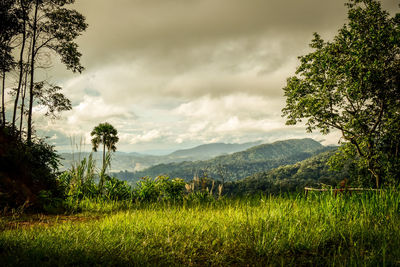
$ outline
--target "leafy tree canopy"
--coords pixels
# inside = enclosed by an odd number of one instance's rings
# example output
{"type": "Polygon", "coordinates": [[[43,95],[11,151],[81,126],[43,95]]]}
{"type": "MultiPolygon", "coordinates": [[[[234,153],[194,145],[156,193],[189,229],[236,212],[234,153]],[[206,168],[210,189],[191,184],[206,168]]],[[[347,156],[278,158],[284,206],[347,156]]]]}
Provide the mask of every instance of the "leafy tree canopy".
{"type": "Polygon", "coordinates": [[[118,133],[116,129],[110,124],[106,122],[105,123],[101,123],[93,129],[92,133],[91,131],[93,150],[97,151],[99,145],[102,144],[110,151],[110,150],[115,152],[116,148],[115,144],[119,141],[119,139],[117,135],[118,133]]]}
{"type": "Polygon", "coordinates": [[[348,21],[338,32],[331,42],[324,41],[316,32],[310,46],[314,51],[306,55],[299,57],[300,63],[295,76],[288,78],[286,86],[284,90],[286,98],[286,106],[283,110],[283,116],[287,116],[287,124],[293,125],[305,119],[308,131],[319,129],[324,135],[334,128],[342,132],[342,155],[353,158],[362,167],[369,170],[375,179],[377,188],[381,185],[382,180],[389,181],[390,177],[399,177],[400,109],[400,13],[392,17],[387,11],[383,10],[379,1],[373,0],[351,0],[347,3],[348,11],[348,21]]]}

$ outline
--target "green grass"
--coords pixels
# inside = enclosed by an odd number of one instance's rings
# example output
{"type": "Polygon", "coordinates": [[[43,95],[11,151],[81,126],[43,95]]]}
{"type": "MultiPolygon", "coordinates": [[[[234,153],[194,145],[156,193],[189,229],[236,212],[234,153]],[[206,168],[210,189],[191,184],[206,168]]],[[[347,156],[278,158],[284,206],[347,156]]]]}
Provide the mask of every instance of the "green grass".
{"type": "MultiPolygon", "coordinates": [[[[352,196],[342,196],[335,198],[329,195],[314,195],[305,200],[302,196],[270,197],[218,201],[199,204],[185,202],[178,204],[159,203],[155,204],[110,203],[88,201],[81,203],[82,213],[77,215],[86,220],[55,220],[49,224],[33,224],[33,226],[17,226],[11,229],[4,228],[0,235],[0,262],[4,265],[30,265],[34,266],[75,265],[219,265],[319,265],[323,266],[338,265],[355,266],[400,265],[400,194],[392,192],[376,194],[372,193],[352,196]]],[[[2,225],[6,225],[8,218],[2,218],[2,225]]]]}

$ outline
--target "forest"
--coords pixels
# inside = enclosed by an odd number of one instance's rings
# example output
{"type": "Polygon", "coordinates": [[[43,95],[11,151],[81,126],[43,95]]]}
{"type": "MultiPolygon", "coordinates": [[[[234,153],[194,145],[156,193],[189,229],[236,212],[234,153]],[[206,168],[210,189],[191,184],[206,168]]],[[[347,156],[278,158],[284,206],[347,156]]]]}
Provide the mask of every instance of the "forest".
{"type": "MultiPolygon", "coordinates": [[[[100,121],[86,135],[90,142],[91,152],[59,153],[49,139],[40,135],[38,120],[52,121],[78,106],[64,94],[63,89],[45,76],[56,59],[69,71],[78,74],[84,72],[78,41],[89,26],[84,15],[74,9],[75,0],[1,0],[0,5],[0,72],[1,82],[0,129],[0,260],[3,266],[85,266],[89,265],[144,266],[280,266],[284,265],[347,266],[397,266],[400,262],[400,154],[400,13],[392,14],[385,10],[379,0],[350,0],[346,1],[347,19],[331,40],[326,41],[316,32],[311,42],[309,52],[299,57],[295,74],[287,79],[283,91],[285,103],[282,113],[287,125],[299,125],[307,131],[327,135],[333,131],[340,132],[339,146],[326,146],[311,138],[287,138],[272,142],[255,141],[238,144],[211,143],[161,156],[130,153],[138,162],[151,162],[146,168],[112,171],[113,162],[118,159],[118,147],[127,137],[112,123],[100,121]],[[305,194],[305,186],[320,190],[305,194]]],[[[120,153],[128,160],[122,166],[136,163],[125,154],[120,153]]]]}

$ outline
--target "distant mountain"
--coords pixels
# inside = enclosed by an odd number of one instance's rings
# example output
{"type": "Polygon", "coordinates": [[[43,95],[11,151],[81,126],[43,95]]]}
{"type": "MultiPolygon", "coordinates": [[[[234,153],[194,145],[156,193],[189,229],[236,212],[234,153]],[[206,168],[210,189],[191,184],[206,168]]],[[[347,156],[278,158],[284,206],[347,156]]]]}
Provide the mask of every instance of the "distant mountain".
{"type": "Polygon", "coordinates": [[[271,144],[264,144],[253,147],[244,151],[238,152],[228,155],[223,155],[207,160],[190,162],[188,161],[176,163],[160,164],[141,171],[136,172],[133,177],[135,179],[145,176],[155,177],[159,175],[168,175],[172,177],[178,177],[190,180],[195,176],[206,176],[218,179],[230,180],[232,181],[244,178],[255,173],[272,169],[283,165],[292,164],[305,159],[327,149],[318,142],[309,138],[307,139],[295,139],[275,142],[271,144]]]}
{"type": "MultiPolygon", "coordinates": [[[[132,152],[117,152],[113,154],[111,169],[112,172],[128,171],[129,172],[140,171],[151,166],[159,164],[177,163],[185,161],[190,161],[207,160],[220,155],[229,154],[247,149],[261,143],[261,141],[254,142],[239,144],[234,144],[216,143],[200,145],[189,149],[179,150],[164,156],[149,155],[132,152]]],[[[90,154],[90,152],[77,152],[75,153],[62,153],[60,154],[63,159],[61,161],[62,166],[61,171],[70,168],[71,164],[82,159],[90,154]]],[[[93,154],[99,169],[102,161],[102,152],[98,152],[93,154]]]]}
{"type": "Polygon", "coordinates": [[[257,142],[252,142],[240,144],[213,143],[209,144],[200,145],[190,149],[178,150],[168,155],[170,157],[178,159],[180,158],[186,160],[191,159],[189,158],[200,160],[208,159],[224,154],[229,154],[245,150],[257,145],[261,144],[261,140],[257,142]]]}

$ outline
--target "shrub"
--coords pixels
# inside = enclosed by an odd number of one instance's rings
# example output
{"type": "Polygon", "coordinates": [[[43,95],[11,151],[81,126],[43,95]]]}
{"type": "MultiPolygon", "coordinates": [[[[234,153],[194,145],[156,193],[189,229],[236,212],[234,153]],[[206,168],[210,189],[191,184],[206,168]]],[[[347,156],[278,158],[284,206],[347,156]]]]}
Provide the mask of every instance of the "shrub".
{"type": "Polygon", "coordinates": [[[183,179],[177,178],[171,179],[167,176],[159,176],[154,179],[148,177],[144,177],[137,183],[137,187],[135,191],[137,197],[140,201],[144,201],[153,202],[159,200],[179,200],[183,199],[184,194],[185,190],[185,183],[183,179]]]}
{"type": "Polygon", "coordinates": [[[62,173],[59,177],[65,191],[66,195],[75,199],[81,199],[85,197],[92,198],[98,196],[99,192],[98,187],[95,182],[96,177],[95,172],[95,162],[91,153],[88,158],[85,158],[75,163],[73,163],[71,169],[62,173]]]}
{"type": "Polygon", "coordinates": [[[185,190],[185,182],[183,179],[179,178],[170,179],[168,176],[160,176],[158,177],[157,178],[157,184],[159,188],[160,192],[162,198],[168,200],[180,200],[183,198],[185,190]]]}
{"type": "Polygon", "coordinates": [[[51,192],[52,198],[64,198],[64,192],[57,178],[59,161],[59,157],[53,147],[41,139],[36,139],[28,145],[25,141],[19,138],[20,134],[16,130],[12,131],[8,126],[0,128],[0,208],[7,207],[18,207],[23,205],[29,207],[40,210],[44,209],[44,202],[40,199],[39,195],[41,191],[51,192]]]}
{"type": "Polygon", "coordinates": [[[126,181],[122,181],[114,177],[111,177],[107,175],[105,177],[105,182],[103,188],[104,193],[103,193],[106,198],[110,200],[126,200],[131,198],[132,196],[132,190],[130,186],[128,185],[126,181]]]}
{"type": "Polygon", "coordinates": [[[153,180],[149,177],[142,177],[140,181],[137,183],[137,187],[135,191],[137,198],[141,201],[149,201],[147,202],[157,201],[160,195],[160,191],[157,185],[157,178],[153,180]]]}

